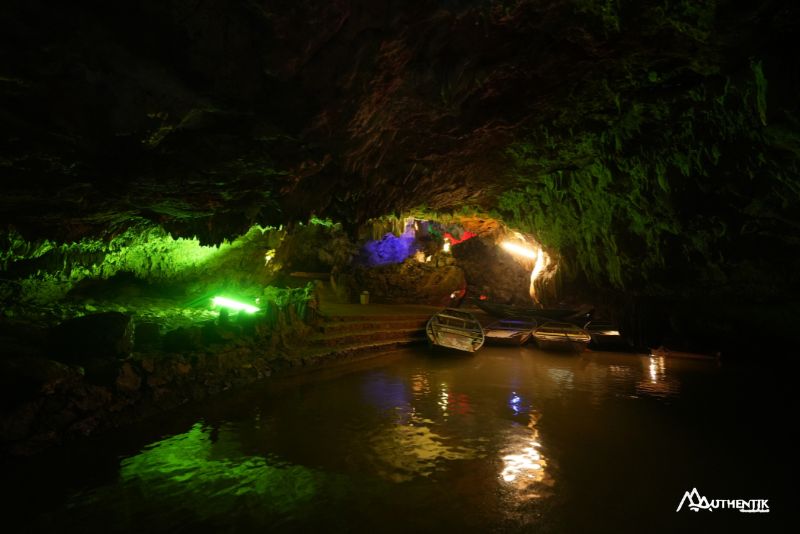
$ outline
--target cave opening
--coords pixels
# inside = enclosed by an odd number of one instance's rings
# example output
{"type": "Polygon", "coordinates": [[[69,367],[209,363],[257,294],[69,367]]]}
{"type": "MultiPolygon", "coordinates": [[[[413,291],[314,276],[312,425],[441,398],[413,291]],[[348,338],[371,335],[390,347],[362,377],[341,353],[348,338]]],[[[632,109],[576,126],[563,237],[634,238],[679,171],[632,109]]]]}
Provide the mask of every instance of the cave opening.
{"type": "Polygon", "coordinates": [[[108,241],[85,239],[71,244],[46,241],[30,242],[16,234],[11,241],[5,259],[2,287],[7,303],[3,311],[7,332],[40,328],[45,339],[47,330],[65,321],[97,313],[116,312],[133,316],[133,332],[140,323],[165,335],[179,328],[200,327],[219,318],[219,298],[236,299],[239,307],[226,302],[230,314],[250,305],[265,313],[279,314],[287,305],[318,309],[320,305],[358,303],[363,292],[369,292],[371,303],[428,305],[442,307],[477,300],[526,306],[556,305],[559,298],[556,288],[557,264],[530,235],[526,236],[495,219],[475,216],[448,216],[441,219],[410,215],[375,218],[348,234],[341,224],[316,218],[290,228],[253,226],[246,233],[217,245],[203,245],[196,239],[175,238],[156,225],[139,223],[108,241]]]}

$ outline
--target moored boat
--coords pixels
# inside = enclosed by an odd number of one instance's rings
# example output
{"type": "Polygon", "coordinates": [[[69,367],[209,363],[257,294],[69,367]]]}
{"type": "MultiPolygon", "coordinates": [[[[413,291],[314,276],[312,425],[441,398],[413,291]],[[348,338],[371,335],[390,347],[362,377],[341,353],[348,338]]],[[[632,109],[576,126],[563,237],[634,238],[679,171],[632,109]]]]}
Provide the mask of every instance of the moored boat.
{"type": "Polygon", "coordinates": [[[426,334],[433,345],[469,352],[475,352],[483,346],[485,339],[484,331],[479,321],[471,313],[461,310],[448,308],[430,317],[426,327],[426,334]]]}
{"type": "Polygon", "coordinates": [[[663,346],[650,349],[650,356],[655,357],[689,359],[711,361],[716,361],[720,360],[720,354],[719,352],[712,354],[696,353],[673,350],[663,346]]]}
{"type": "Polygon", "coordinates": [[[591,343],[593,348],[605,349],[620,348],[625,345],[625,340],[622,336],[618,328],[613,322],[605,320],[593,320],[586,323],[583,328],[591,337],[591,343]]]}
{"type": "Polygon", "coordinates": [[[492,303],[478,300],[474,303],[485,312],[495,317],[504,319],[508,318],[528,320],[570,320],[581,315],[581,310],[556,308],[541,308],[509,305],[505,304],[492,303]]]}
{"type": "Polygon", "coordinates": [[[588,344],[591,340],[591,336],[583,329],[571,323],[559,322],[550,321],[545,323],[534,330],[533,336],[539,347],[548,350],[560,350],[575,351],[579,352],[585,349],[588,344]]]}
{"type": "Polygon", "coordinates": [[[533,321],[513,319],[504,319],[495,322],[486,327],[484,331],[487,343],[502,345],[513,345],[517,346],[522,345],[529,341],[537,324],[533,321]]]}

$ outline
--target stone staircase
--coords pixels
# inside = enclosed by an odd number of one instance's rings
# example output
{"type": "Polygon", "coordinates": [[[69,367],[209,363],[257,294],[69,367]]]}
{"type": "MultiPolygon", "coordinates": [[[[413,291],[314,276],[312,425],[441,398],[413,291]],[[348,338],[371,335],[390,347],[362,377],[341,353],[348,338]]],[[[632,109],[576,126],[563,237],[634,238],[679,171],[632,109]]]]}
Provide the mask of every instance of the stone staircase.
{"type": "Polygon", "coordinates": [[[421,344],[427,341],[425,327],[431,314],[405,311],[401,308],[395,313],[367,313],[325,314],[316,326],[315,331],[307,341],[307,345],[296,354],[304,366],[325,363],[341,359],[352,360],[414,344],[421,344]]]}

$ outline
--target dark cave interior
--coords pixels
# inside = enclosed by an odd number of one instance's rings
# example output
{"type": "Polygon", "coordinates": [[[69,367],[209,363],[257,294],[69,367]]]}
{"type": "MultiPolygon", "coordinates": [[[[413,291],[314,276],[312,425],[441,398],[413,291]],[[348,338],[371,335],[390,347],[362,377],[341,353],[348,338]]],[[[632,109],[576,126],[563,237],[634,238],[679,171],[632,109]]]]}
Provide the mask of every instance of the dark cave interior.
{"type": "MultiPolygon", "coordinates": [[[[323,298],[353,303],[367,290],[373,303],[447,305],[453,295],[517,305],[589,307],[623,326],[638,346],[653,346],[668,340],[691,350],[718,351],[736,358],[761,358],[761,347],[789,344],[800,309],[800,109],[800,60],[794,51],[800,11],[791,1],[455,0],[293,2],[146,0],[128,3],[10,0],[0,5],[0,169],[3,191],[0,201],[0,341],[8,396],[27,399],[45,385],[73,381],[76,364],[98,387],[141,388],[129,355],[147,350],[194,351],[213,345],[244,347],[258,338],[279,354],[288,337],[305,335],[304,322],[323,298]],[[268,310],[258,322],[234,310],[224,326],[210,299],[225,294],[268,310]],[[539,254],[522,260],[497,246],[510,238],[539,254]],[[100,329],[116,335],[88,342],[100,329]]],[[[4,441],[20,440],[31,426],[4,425],[4,441]]]]}

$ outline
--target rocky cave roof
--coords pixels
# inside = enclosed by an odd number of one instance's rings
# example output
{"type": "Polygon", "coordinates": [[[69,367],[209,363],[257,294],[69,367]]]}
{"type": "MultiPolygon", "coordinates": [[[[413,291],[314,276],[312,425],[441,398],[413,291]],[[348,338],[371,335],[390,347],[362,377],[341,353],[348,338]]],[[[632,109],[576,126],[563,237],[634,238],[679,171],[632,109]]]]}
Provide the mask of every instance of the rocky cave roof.
{"type": "Polygon", "coordinates": [[[750,258],[759,248],[797,250],[800,132],[797,99],[800,70],[794,50],[799,13],[793,2],[549,0],[279,1],[170,1],[56,3],[42,0],[5,1],[0,9],[0,170],[3,182],[0,222],[30,238],[70,239],[116,231],[141,218],[161,224],[175,235],[195,235],[210,243],[240,234],[253,224],[282,224],[316,215],[352,223],[421,206],[434,210],[481,209],[543,236],[544,243],[572,252],[586,269],[605,272],[611,279],[628,263],[644,258],[663,265],[667,253],[720,262],[744,248],[750,258]]]}

